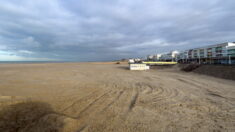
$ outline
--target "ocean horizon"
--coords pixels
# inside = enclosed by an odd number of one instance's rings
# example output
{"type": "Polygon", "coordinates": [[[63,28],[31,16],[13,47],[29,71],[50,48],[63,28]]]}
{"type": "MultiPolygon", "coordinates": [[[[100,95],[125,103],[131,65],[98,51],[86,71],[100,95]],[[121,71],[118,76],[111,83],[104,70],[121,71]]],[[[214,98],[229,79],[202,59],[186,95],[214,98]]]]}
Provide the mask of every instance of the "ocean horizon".
{"type": "Polygon", "coordinates": [[[44,63],[80,63],[85,62],[83,63],[88,62],[111,62],[109,61],[0,61],[0,64],[29,64],[44,63]]]}
{"type": "Polygon", "coordinates": [[[75,62],[73,61],[0,61],[0,64],[17,64],[24,63],[22,64],[27,63],[62,63],[71,62],[75,62]]]}

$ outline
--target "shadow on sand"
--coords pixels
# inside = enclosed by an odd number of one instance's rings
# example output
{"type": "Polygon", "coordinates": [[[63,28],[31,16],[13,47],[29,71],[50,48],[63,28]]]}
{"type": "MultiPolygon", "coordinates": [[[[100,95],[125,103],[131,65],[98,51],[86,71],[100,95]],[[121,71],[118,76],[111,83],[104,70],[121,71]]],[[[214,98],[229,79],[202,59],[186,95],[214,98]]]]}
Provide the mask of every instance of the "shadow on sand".
{"type": "Polygon", "coordinates": [[[56,132],[60,131],[63,127],[63,121],[55,115],[53,110],[49,104],[41,102],[25,102],[21,103],[15,104],[2,108],[0,112],[0,132],[56,132]]]}
{"type": "Polygon", "coordinates": [[[129,67],[127,66],[120,66],[117,68],[125,70],[129,70],[129,67]]]}

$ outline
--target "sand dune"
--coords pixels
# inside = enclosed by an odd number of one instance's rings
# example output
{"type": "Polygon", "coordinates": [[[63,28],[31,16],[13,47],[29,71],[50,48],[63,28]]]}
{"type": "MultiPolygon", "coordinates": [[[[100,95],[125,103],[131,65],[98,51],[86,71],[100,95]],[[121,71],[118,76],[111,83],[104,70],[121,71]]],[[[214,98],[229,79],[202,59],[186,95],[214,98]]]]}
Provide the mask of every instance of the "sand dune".
{"type": "Polygon", "coordinates": [[[154,69],[147,71],[129,71],[126,64],[117,65],[110,63],[106,64],[102,63],[61,63],[59,64],[1,64],[0,67],[0,116],[0,131],[12,131],[10,128],[16,129],[21,132],[26,131],[49,131],[51,130],[65,132],[75,131],[92,132],[109,132],[113,131],[118,132],[154,132],[158,131],[173,132],[179,132],[198,131],[202,132],[209,131],[235,131],[235,81],[220,79],[202,75],[181,72],[170,68],[154,69]],[[18,122],[24,120],[25,124],[12,125],[16,127],[7,127],[10,122],[18,122]]]}

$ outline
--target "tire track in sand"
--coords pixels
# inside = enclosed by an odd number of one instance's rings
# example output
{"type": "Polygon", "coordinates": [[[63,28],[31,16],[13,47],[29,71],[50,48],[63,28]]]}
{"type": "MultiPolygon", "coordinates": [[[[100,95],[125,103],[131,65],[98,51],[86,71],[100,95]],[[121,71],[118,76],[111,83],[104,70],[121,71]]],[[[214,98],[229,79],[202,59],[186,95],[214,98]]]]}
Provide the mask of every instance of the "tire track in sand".
{"type": "Polygon", "coordinates": [[[141,89],[141,85],[142,84],[138,83],[134,85],[136,86],[133,87],[132,95],[130,101],[128,105],[128,112],[127,113],[131,111],[132,111],[132,110],[135,106],[139,96],[139,89],[141,89]]]}
{"type": "Polygon", "coordinates": [[[134,94],[132,95],[130,103],[129,104],[129,108],[128,106],[130,112],[134,107],[138,98],[139,94],[138,92],[134,92],[134,94]]]}
{"type": "Polygon", "coordinates": [[[115,103],[121,96],[124,92],[123,90],[121,91],[120,91],[116,97],[106,106],[104,108],[102,111],[103,113],[105,111],[115,103]]]}
{"type": "Polygon", "coordinates": [[[98,91],[96,91],[92,92],[92,93],[88,95],[73,102],[68,106],[61,111],[64,112],[69,109],[76,105],[78,103],[91,97],[95,95],[94,94],[98,91]]]}
{"type": "Polygon", "coordinates": [[[90,103],[81,111],[79,113],[75,118],[79,119],[82,115],[82,114],[88,110],[88,109],[102,98],[110,93],[112,91],[107,91],[109,92],[106,92],[94,100],[90,103]]]}

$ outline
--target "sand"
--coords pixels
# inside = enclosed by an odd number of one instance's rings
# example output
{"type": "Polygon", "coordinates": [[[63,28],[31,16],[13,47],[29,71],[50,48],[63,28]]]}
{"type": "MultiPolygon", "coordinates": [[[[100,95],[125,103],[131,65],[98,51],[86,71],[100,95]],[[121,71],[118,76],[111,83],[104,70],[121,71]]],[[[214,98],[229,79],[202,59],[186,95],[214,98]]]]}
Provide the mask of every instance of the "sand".
{"type": "Polygon", "coordinates": [[[47,64],[0,64],[0,131],[16,131],[23,132],[38,131],[85,132],[169,132],[185,132],[194,131],[198,132],[213,131],[227,131],[231,132],[235,131],[235,81],[216,78],[204,75],[183,72],[170,68],[157,68],[146,71],[129,71],[126,64],[104,63],[55,63],[47,64]]]}

